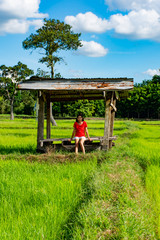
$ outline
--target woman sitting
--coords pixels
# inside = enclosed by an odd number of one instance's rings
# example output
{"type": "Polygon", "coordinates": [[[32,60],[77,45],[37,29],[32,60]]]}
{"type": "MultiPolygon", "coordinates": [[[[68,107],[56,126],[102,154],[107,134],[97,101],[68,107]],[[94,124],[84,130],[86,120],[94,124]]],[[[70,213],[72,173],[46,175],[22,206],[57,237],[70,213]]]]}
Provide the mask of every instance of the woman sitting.
{"type": "Polygon", "coordinates": [[[76,119],[76,121],[73,126],[74,128],[71,139],[68,140],[71,141],[72,139],[75,140],[75,153],[78,154],[78,145],[80,144],[81,149],[84,155],[85,153],[84,143],[86,139],[85,134],[87,135],[89,141],[91,140],[89,136],[88,130],[87,128],[87,124],[84,120],[83,116],[80,114],[79,114],[76,119]]]}

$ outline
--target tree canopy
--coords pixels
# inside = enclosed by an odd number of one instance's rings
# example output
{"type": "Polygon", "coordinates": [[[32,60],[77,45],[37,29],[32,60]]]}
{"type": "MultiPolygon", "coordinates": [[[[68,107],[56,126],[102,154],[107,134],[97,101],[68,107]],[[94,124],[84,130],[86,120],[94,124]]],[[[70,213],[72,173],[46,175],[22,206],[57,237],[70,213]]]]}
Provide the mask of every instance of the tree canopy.
{"type": "Polygon", "coordinates": [[[8,66],[2,65],[0,67],[0,91],[3,96],[3,97],[8,99],[10,103],[10,117],[12,121],[14,119],[13,110],[13,106],[17,92],[16,88],[18,83],[23,80],[25,80],[27,76],[33,75],[34,71],[30,69],[24,64],[19,61],[18,64],[12,67],[11,66],[7,67],[8,66]]]}
{"type": "Polygon", "coordinates": [[[134,90],[129,92],[129,97],[126,99],[122,100],[117,103],[118,105],[118,110],[117,114],[119,117],[138,118],[160,118],[160,76],[156,75],[151,79],[153,80],[146,80],[139,84],[135,84],[134,89],[134,90]]]}
{"type": "Polygon", "coordinates": [[[60,50],[77,50],[77,48],[82,46],[80,41],[79,38],[81,35],[80,33],[76,33],[76,34],[71,30],[71,26],[69,25],[54,19],[44,19],[44,25],[40,28],[37,30],[35,34],[32,33],[29,37],[24,40],[22,44],[24,49],[41,49],[43,50],[42,54],[44,54],[44,58],[43,56],[39,61],[39,62],[48,64],[46,66],[51,68],[51,77],[54,78],[54,65],[58,62],[62,60],[62,58],[56,55],[60,50]]]}

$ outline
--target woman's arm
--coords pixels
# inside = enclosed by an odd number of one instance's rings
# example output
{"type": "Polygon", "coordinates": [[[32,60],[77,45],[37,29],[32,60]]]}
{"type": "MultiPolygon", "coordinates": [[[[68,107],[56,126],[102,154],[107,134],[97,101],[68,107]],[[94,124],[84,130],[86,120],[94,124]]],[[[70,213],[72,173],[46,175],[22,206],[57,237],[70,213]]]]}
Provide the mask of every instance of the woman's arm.
{"type": "Polygon", "coordinates": [[[88,130],[86,126],[85,131],[85,132],[87,136],[89,141],[91,140],[89,136],[88,130]]]}
{"type": "Polygon", "coordinates": [[[75,135],[76,131],[76,130],[74,127],[71,138],[69,140],[70,142],[75,135]]]}

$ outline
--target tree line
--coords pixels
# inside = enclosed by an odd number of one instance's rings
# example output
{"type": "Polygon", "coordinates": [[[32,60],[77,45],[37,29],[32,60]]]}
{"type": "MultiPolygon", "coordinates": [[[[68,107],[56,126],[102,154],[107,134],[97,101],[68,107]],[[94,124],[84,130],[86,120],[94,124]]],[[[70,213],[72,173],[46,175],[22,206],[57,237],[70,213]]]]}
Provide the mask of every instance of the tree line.
{"type": "MultiPolygon", "coordinates": [[[[141,83],[134,85],[134,89],[131,91],[129,91],[128,98],[124,99],[119,99],[117,102],[117,108],[116,117],[121,118],[141,118],[156,119],[160,119],[160,76],[155,75],[151,80],[146,80],[141,83]]],[[[85,117],[104,117],[105,104],[103,100],[76,100],[78,101],[64,102],[56,102],[52,103],[53,116],[58,117],[75,117],[79,112],[83,113],[85,117]]],[[[16,91],[14,98],[14,113],[19,114],[24,114],[29,115],[36,116],[37,102],[37,93],[33,91],[22,91],[16,91]]],[[[1,85],[0,90],[0,114],[10,114],[10,100],[7,93],[1,85]]],[[[10,95],[12,95],[13,89],[11,85],[9,90],[7,91],[11,91],[10,95]]]]}
{"type": "Polygon", "coordinates": [[[141,118],[156,119],[160,119],[160,76],[156,75],[154,76],[153,76],[152,80],[146,80],[141,83],[137,84],[134,85],[134,90],[129,92],[129,97],[119,102],[118,103],[118,110],[117,115],[118,117],[131,118],[141,118]]]}

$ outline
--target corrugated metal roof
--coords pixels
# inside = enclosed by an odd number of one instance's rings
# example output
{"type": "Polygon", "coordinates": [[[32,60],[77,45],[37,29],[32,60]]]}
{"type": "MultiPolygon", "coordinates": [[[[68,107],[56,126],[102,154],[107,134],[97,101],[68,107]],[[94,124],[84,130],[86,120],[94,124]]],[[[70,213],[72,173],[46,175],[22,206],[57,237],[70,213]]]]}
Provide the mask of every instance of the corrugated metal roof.
{"type": "Polygon", "coordinates": [[[45,78],[33,77],[29,78],[31,79],[22,82],[18,84],[18,89],[25,90],[50,90],[59,91],[57,90],[66,91],[74,91],[72,90],[79,91],[89,90],[102,91],[114,91],[112,90],[119,91],[129,90],[133,89],[133,79],[131,78],[76,78],[68,79],[64,78],[58,79],[45,78]]]}

